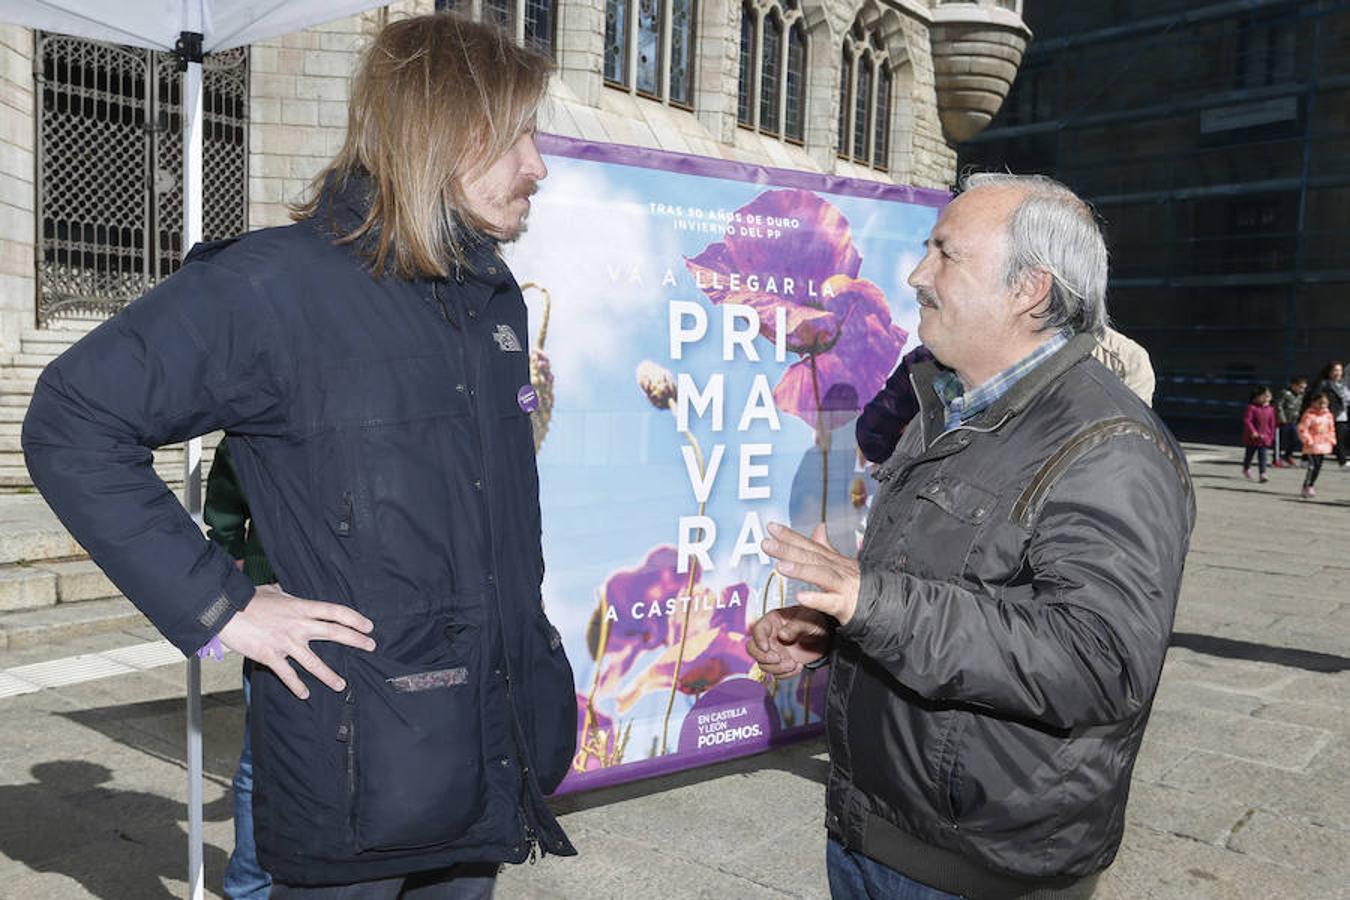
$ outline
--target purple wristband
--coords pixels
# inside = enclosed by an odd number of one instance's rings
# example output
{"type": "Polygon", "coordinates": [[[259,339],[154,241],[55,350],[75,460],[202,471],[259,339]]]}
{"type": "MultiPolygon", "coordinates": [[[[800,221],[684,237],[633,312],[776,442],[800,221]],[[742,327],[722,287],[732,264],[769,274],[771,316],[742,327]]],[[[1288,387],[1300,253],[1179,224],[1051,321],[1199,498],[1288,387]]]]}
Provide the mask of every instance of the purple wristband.
{"type": "Polygon", "coordinates": [[[201,659],[212,657],[218,661],[223,661],[225,651],[218,635],[212,637],[209,642],[196,651],[197,657],[201,659]]]}

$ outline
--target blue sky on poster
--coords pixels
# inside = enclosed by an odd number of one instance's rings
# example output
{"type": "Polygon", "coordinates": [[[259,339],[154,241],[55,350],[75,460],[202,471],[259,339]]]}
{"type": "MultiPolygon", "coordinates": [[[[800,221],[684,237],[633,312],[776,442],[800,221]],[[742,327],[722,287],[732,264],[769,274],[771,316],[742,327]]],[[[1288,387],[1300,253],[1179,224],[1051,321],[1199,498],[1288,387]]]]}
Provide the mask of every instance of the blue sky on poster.
{"type": "MultiPolygon", "coordinates": [[[[702,419],[692,428],[706,455],[721,443],[725,454],[706,511],[719,527],[713,554],[717,568],[703,579],[716,587],[747,580],[755,597],[769,570],[750,556],[731,569],[726,563],[746,509],[755,509],[764,521],[786,521],[793,482],[802,468],[808,484],[821,477],[802,465],[814,445],[813,429],[799,419],[783,413],[776,434],[760,421],[741,433],[736,426],[755,374],[763,373],[772,387],[797,356],[775,363],[772,346],[758,337],[759,363],[723,360],[720,312],[699,291],[683,262],[721,238],[715,233],[676,230],[674,216],[653,214],[650,204],[731,213],[769,188],[751,183],[549,156],[550,175],[535,198],[529,232],[509,251],[508,260],[520,282],[536,281],[550,292],[551,312],[546,349],[552,363],[556,401],[549,432],[539,455],[547,573],[544,587],[546,608],[562,632],[583,694],[594,670],[585,646],[585,630],[605,578],[615,570],[636,568],[653,547],[676,543],[678,518],[697,511],[672,414],[655,411],[637,386],[635,369],[642,360],[694,375],[701,386],[714,371],[725,376],[725,428],[718,434],[702,419]],[[708,337],[687,346],[682,360],[671,360],[667,312],[670,301],[696,301],[709,315],[708,337]],[[768,500],[737,500],[740,444],[772,443],[768,464],[768,500]]],[[[929,207],[817,192],[846,216],[863,263],[859,275],[877,284],[887,297],[895,322],[910,333],[904,349],[916,346],[917,307],[905,279],[917,263],[937,211],[929,207]]],[[[832,462],[831,495],[844,488],[854,472],[832,462]]],[[[537,332],[542,311],[538,292],[528,291],[532,330],[537,332]]],[[[851,424],[836,432],[835,442],[851,444],[851,424]]]]}

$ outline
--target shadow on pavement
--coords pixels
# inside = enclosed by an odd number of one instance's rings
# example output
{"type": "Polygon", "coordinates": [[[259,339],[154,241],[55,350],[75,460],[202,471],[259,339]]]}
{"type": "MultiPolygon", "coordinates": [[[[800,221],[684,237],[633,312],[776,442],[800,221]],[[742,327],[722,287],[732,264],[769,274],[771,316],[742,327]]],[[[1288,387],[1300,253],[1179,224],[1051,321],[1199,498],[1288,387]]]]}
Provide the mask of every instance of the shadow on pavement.
{"type": "MultiPolygon", "coordinates": [[[[166,699],[91,708],[57,714],[78,724],[96,731],[121,744],[186,769],[185,748],[185,702],[181,699],[166,699]]],[[[237,690],[203,695],[203,771],[206,778],[228,787],[236,767],[242,739],[242,691],[237,690]]]]}
{"type": "MultiPolygon", "coordinates": [[[[107,787],[114,775],[106,766],[79,760],[60,760],[35,764],[29,771],[35,782],[0,786],[0,853],[35,872],[58,873],[77,881],[89,894],[102,900],[168,900],[174,896],[159,879],[185,880],[187,872],[187,832],[180,822],[186,819],[186,805],[153,793],[107,787]]],[[[209,845],[204,848],[207,879],[219,883],[227,857],[225,851],[209,845]]],[[[204,813],[211,822],[230,817],[229,795],[205,808],[204,813]]]]}
{"type": "Polygon", "coordinates": [[[1337,673],[1350,669],[1350,658],[1327,653],[1275,646],[1193,633],[1173,633],[1170,645],[1194,651],[1205,655],[1259,662],[1264,662],[1321,673],[1337,673]]]}

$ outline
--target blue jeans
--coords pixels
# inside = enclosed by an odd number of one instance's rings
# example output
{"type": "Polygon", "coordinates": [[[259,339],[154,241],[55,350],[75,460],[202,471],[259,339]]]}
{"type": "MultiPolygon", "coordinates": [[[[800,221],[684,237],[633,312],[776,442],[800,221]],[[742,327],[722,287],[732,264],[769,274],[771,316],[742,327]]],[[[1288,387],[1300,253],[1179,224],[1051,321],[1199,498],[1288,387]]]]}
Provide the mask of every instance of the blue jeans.
{"type": "Polygon", "coordinates": [[[827,871],[832,900],[960,900],[959,895],[949,894],[908,878],[900,873],[861,854],[846,849],[831,837],[827,849],[827,871]]]}
{"type": "Polygon", "coordinates": [[[224,874],[224,893],[229,900],[267,900],[271,887],[271,877],[259,866],[254,838],[252,807],[253,777],[249,716],[251,695],[250,680],[253,662],[245,661],[243,676],[243,692],[245,713],[243,741],[238,770],[233,778],[235,844],[224,874]]]}

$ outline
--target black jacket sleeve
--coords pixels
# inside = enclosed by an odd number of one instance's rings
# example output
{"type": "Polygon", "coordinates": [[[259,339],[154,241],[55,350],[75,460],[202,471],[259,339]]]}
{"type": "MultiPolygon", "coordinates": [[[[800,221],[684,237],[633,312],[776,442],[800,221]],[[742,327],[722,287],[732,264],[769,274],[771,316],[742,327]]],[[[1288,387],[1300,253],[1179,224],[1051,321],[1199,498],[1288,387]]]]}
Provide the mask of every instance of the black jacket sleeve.
{"type": "Polygon", "coordinates": [[[30,475],[52,509],[119,589],[186,655],[203,645],[253,596],[254,587],[225,551],[203,537],[201,530],[153,469],[151,449],[222,428],[253,430],[279,427],[282,390],[278,352],[270,348],[277,330],[257,289],[245,278],[209,263],[189,261],[181,271],[89,334],[47,367],[37,384],[24,424],[22,442],[30,475]]]}

